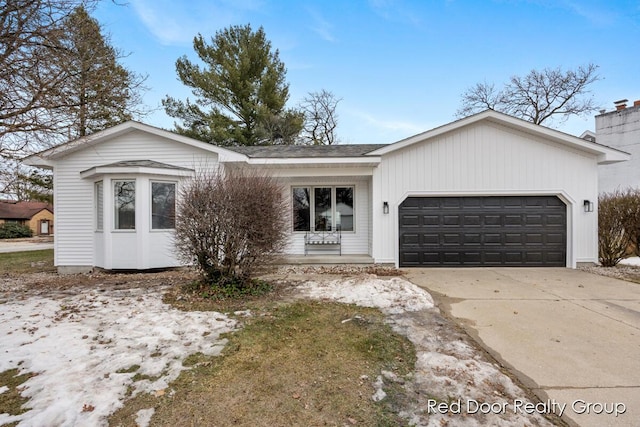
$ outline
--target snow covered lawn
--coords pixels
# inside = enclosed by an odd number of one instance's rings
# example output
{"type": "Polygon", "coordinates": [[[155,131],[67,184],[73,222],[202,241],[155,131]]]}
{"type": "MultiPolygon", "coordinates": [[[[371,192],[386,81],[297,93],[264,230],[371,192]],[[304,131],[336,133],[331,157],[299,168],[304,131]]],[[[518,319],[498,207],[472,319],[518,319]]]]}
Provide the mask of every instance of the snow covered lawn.
{"type": "MultiPolygon", "coordinates": [[[[23,384],[22,396],[29,398],[27,406],[32,409],[18,416],[0,415],[0,425],[18,421],[20,426],[97,426],[106,424],[106,417],[120,407],[129,387],[133,395],[143,392],[162,393],[183,368],[182,361],[187,355],[198,352],[211,355],[220,353],[225,343],[218,335],[234,328],[235,322],[216,312],[183,312],[162,303],[160,292],[141,289],[121,290],[84,290],[76,295],[59,298],[35,296],[0,304],[0,373],[16,367],[23,373],[38,373],[23,384]]],[[[147,414],[141,414],[142,421],[147,414]]]]}

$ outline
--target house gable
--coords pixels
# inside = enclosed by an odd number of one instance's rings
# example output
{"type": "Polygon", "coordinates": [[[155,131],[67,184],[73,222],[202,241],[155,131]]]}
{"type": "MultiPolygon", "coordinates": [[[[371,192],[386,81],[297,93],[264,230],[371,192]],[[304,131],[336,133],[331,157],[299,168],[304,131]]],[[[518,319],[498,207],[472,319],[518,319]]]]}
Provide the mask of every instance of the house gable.
{"type": "MultiPolygon", "coordinates": [[[[129,121],[100,132],[59,145],[27,157],[23,160],[25,164],[48,168],[52,167],[55,160],[64,158],[74,153],[91,148],[97,150],[104,145],[114,141],[119,144],[123,141],[134,141],[138,139],[149,139],[159,143],[163,141],[169,141],[180,144],[214,154],[222,161],[242,161],[248,159],[245,155],[211,144],[200,141],[158,128],[133,121],[129,121]]],[[[147,156],[154,151],[149,151],[147,156]]]]}
{"type": "Polygon", "coordinates": [[[531,135],[535,140],[544,141],[548,144],[555,144],[584,152],[596,157],[599,164],[606,164],[624,161],[630,158],[628,153],[555,130],[538,125],[491,110],[486,111],[467,117],[410,137],[368,153],[367,155],[383,155],[407,148],[413,145],[439,137],[479,123],[484,123],[498,125],[506,129],[511,129],[523,134],[531,135]]]}

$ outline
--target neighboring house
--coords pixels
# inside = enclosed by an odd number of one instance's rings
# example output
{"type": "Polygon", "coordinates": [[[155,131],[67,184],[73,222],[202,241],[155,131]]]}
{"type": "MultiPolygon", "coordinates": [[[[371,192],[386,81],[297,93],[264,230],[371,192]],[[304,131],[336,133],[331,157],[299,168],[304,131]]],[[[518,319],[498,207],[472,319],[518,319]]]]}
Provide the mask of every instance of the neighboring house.
{"type": "Polygon", "coordinates": [[[598,165],[628,160],[626,153],[493,111],[486,111],[388,145],[282,146],[223,148],[132,121],[44,151],[26,159],[26,164],[53,169],[56,217],[55,262],[61,272],[90,270],[94,266],[110,269],[144,269],[179,266],[172,243],[176,196],[192,174],[217,167],[258,169],[278,177],[285,186],[290,204],[291,228],[287,254],[303,255],[306,231],[342,228],[342,254],[368,255],[375,263],[392,263],[398,266],[567,266],[597,262],[597,195],[598,165]]]}
{"type": "Polygon", "coordinates": [[[609,192],[620,189],[624,190],[630,187],[635,188],[640,188],[640,100],[635,101],[632,106],[627,106],[627,100],[616,101],[616,110],[600,114],[595,117],[596,124],[595,141],[600,144],[619,149],[631,154],[631,160],[627,162],[601,166],[599,172],[599,192],[609,192]]]}
{"type": "Polygon", "coordinates": [[[0,224],[5,223],[16,223],[28,226],[32,231],[34,236],[47,236],[53,234],[53,222],[54,218],[53,211],[53,207],[49,204],[44,202],[18,201],[4,200],[0,202],[0,224]]]}

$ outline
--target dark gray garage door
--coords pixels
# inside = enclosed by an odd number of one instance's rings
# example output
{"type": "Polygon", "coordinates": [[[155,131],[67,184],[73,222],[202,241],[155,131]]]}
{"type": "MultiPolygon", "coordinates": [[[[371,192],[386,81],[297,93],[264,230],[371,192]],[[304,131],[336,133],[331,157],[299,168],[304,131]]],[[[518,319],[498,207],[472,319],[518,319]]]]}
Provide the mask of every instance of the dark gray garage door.
{"type": "Polygon", "coordinates": [[[556,196],[492,196],[488,197],[409,197],[399,206],[400,267],[421,266],[566,266],[566,205],[556,196]]]}

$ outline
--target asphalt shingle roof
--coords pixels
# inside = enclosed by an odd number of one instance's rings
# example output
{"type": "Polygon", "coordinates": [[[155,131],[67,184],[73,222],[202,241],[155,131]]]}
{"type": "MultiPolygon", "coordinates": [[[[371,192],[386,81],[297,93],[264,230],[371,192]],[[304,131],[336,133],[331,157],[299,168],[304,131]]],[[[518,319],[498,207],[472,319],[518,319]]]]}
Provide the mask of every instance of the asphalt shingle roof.
{"type": "Polygon", "coordinates": [[[246,155],[251,158],[311,158],[334,157],[360,157],[370,152],[383,147],[388,144],[345,144],[343,145],[283,145],[261,146],[246,146],[224,147],[230,150],[242,154],[246,155]]]}
{"type": "Polygon", "coordinates": [[[53,213],[53,207],[49,204],[45,202],[31,202],[23,201],[19,202],[11,201],[0,201],[0,219],[30,219],[37,213],[44,209],[47,209],[53,213]]]}

